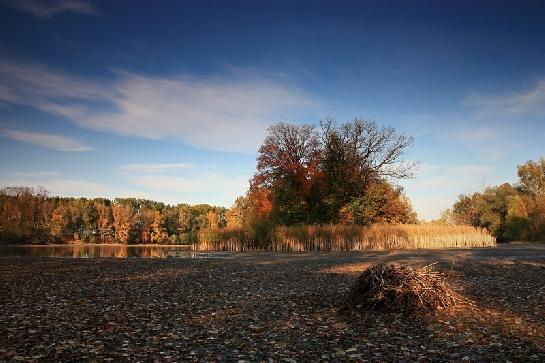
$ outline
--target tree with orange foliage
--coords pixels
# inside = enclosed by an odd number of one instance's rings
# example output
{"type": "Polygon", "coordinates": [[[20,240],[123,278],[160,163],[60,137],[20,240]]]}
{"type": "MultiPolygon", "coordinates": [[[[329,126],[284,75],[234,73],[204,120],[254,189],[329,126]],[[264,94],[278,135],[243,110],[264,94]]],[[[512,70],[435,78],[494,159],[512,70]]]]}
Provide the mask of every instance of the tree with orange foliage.
{"type": "Polygon", "coordinates": [[[134,214],[132,210],[129,206],[114,204],[112,207],[113,223],[115,234],[115,240],[120,243],[126,244],[129,242],[134,223],[133,220],[133,216],[134,214]]]}
{"type": "MultiPolygon", "coordinates": [[[[404,152],[413,142],[412,138],[395,132],[393,128],[379,128],[375,122],[359,119],[338,126],[332,118],[321,123],[321,128],[318,132],[313,126],[278,123],[268,128],[268,134],[259,150],[256,174],[252,180],[249,196],[254,206],[261,206],[268,212],[266,218],[274,224],[291,225],[295,224],[336,223],[344,216],[346,222],[348,209],[356,210],[354,206],[365,199],[366,194],[373,194],[372,186],[388,184],[388,179],[399,179],[411,177],[414,164],[403,162],[402,157],[404,152]]],[[[413,213],[409,203],[402,202],[401,191],[387,193],[382,197],[394,199],[391,203],[381,204],[381,209],[390,208],[387,219],[392,220],[412,219],[407,215],[413,213]],[[401,215],[393,218],[394,213],[401,215]]],[[[356,223],[364,223],[361,217],[355,218],[356,223]]],[[[390,192],[395,189],[390,186],[390,192]]]]}
{"type": "Polygon", "coordinates": [[[110,206],[103,203],[95,203],[95,207],[97,211],[98,216],[97,221],[97,225],[99,241],[103,243],[110,242],[113,237],[113,222],[112,211],[110,206]]]}
{"type": "Polygon", "coordinates": [[[314,127],[307,125],[296,125],[284,123],[278,123],[268,128],[268,134],[259,150],[259,154],[257,166],[257,172],[251,183],[250,195],[259,210],[265,211],[270,208],[270,218],[280,224],[291,224],[303,222],[310,222],[305,219],[309,214],[309,200],[311,196],[312,184],[315,180],[315,175],[318,171],[321,150],[319,137],[314,127]]]}

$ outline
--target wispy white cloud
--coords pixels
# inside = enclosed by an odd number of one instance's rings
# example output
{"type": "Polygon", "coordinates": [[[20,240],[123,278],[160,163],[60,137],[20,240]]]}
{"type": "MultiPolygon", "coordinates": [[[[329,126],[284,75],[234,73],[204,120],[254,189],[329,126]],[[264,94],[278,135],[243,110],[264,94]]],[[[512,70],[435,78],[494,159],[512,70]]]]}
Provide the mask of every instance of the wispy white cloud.
{"type": "Polygon", "coordinates": [[[54,196],[75,197],[106,197],[111,196],[110,190],[108,186],[100,183],[82,180],[74,179],[52,178],[45,176],[41,178],[29,177],[20,176],[22,177],[8,178],[0,178],[0,187],[15,186],[19,186],[42,187],[49,192],[49,194],[54,196]]]}
{"type": "Polygon", "coordinates": [[[42,146],[51,149],[59,151],[81,152],[90,151],[94,149],[79,142],[78,141],[68,137],[60,135],[46,133],[25,131],[10,129],[0,130],[0,135],[18,141],[29,144],[42,146]]]}
{"type": "Polygon", "coordinates": [[[54,179],[40,184],[53,195],[62,195],[78,197],[99,197],[105,195],[106,191],[108,191],[108,186],[100,183],[82,180],[62,179],[54,179]]]}
{"type": "Polygon", "coordinates": [[[74,197],[85,197],[89,198],[100,197],[110,198],[123,197],[132,197],[149,199],[172,204],[186,203],[195,204],[205,203],[230,207],[238,196],[243,195],[248,187],[248,177],[244,175],[228,175],[222,172],[201,170],[193,171],[185,170],[183,175],[152,175],[145,173],[127,173],[118,175],[123,183],[122,189],[112,184],[79,179],[65,178],[55,172],[16,172],[9,174],[0,174],[0,188],[11,186],[20,186],[43,187],[53,196],[74,197]]]}
{"type": "Polygon", "coordinates": [[[281,120],[295,120],[301,117],[319,113],[317,102],[311,95],[291,83],[284,77],[270,78],[254,72],[234,72],[230,76],[199,79],[181,76],[165,78],[145,76],[118,72],[112,81],[97,81],[85,79],[37,65],[0,58],[0,101],[21,103],[53,114],[63,116],[84,127],[122,135],[151,139],[165,139],[176,140],[204,149],[235,151],[254,151],[262,140],[267,126],[281,120]],[[100,103],[102,107],[89,107],[90,103],[100,103]]]}
{"type": "Polygon", "coordinates": [[[501,136],[501,131],[495,128],[489,126],[483,127],[471,127],[469,126],[462,129],[458,129],[451,132],[447,134],[449,137],[458,142],[467,143],[479,143],[479,144],[493,141],[497,141],[501,136]]]}
{"type": "Polygon", "coordinates": [[[513,135],[517,133],[512,124],[499,124],[491,122],[478,122],[474,120],[471,122],[453,125],[436,137],[458,148],[465,148],[481,158],[490,161],[496,161],[503,158],[512,151],[514,145],[513,135]]]}
{"type": "Polygon", "coordinates": [[[121,172],[132,173],[158,173],[166,171],[173,171],[190,169],[194,166],[189,163],[159,163],[155,164],[131,164],[120,167],[119,169],[121,172]]]}
{"type": "Polygon", "coordinates": [[[80,105],[73,102],[85,100],[92,100],[96,101],[104,98],[106,93],[111,92],[105,84],[48,68],[41,64],[19,60],[13,60],[4,56],[0,56],[0,102],[15,102],[28,105],[46,111],[59,112],[63,109],[72,110],[80,105]]]}
{"type": "Polygon", "coordinates": [[[203,171],[193,173],[180,176],[152,175],[125,175],[125,179],[133,188],[137,188],[144,191],[146,195],[152,196],[157,200],[163,200],[172,203],[205,203],[221,205],[227,207],[231,206],[237,197],[244,194],[248,187],[248,177],[240,175],[229,175],[219,172],[203,171]]]}
{"type": "Polygon", "coordinates": [[[61,174],[59,172],[49,171],[30,171],[28,172],[14,172],[10,174],[12,177],[21,178],[21,177],[26,178],[35,178],[48,177],[57,176],[61,174]]]}
{"type": "Polygon", "coordinates": [[[531,87],[521,91],[499,94],[494,94],[474,93],[470,95],[464,100],[463,104],[474,108],[479,116],[501,116],[506,117],[529,116],[545,116],[545,79],[540,79],[531,87]]]}
{"type": "Polygon", "coordinates": [[[231,206],[235,199],[246,192],[249,185],[249,175],[229,174],[203,166],[196,166],[186,163],[158,163],[156,164],[130,164],[118,169],[118,175],[123,179],[125,184],[132,190],[139,191],[139,195],[145,195],[149,198],[175,204],[182,202],[196,204],[200,203],[219,204],[227,207],[231,206]]]}
{"type": "Polygon", "coordinates": [[[487,165],[461,165],[457,166],[426,166],[415,179],[415,183],[418,188],[425,190],[432,190],[429,188],[439,189],[460,188],[468,185],[468,182],[476,182],[483,183],[493,168],[487,165]]]}
{"type": "Polygon", "coordinates": [[[237,151],[254,151],[262,140],[267,126],[271,123],[295,115],[302,109],[307,110],[315,106],[310,96],[299,90],[279,81],[262,78],[220,78],[200,80],[154,78],[131,75],[125,75],[116,84],[116,93],[110,98],[115,109],[111,112],[90,114],[73,120],[83,126],[128,136],[134,136],[155,139],[176,139],[188,144],[206,149],[237,151]]]}
{"type": "Polygon", "coordinates": [[[2,4],[28,13],[34,16],[45,19],[64,12],[70,12],[91,15],[98,14],[98,10],[87,1],[83,0],[3,0],[2,4]]]}

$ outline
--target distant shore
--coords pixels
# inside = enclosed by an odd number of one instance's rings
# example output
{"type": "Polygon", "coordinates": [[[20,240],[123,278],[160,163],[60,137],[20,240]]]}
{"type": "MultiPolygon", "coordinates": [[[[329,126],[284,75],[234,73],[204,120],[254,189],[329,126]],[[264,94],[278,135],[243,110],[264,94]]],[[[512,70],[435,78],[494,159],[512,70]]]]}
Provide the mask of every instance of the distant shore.
{"type": "Polygon", "coordinates": [[[80,243],[67,243],[39,244],[23,243],[19,244],[15,243],[0,243],[0,247],[5,246],[33,247],[64,246],[115,246],[138,247],[177,247],[191,249],[191,244],[131,244],[109,243],[94,243],[82,242],[80,243]]]}

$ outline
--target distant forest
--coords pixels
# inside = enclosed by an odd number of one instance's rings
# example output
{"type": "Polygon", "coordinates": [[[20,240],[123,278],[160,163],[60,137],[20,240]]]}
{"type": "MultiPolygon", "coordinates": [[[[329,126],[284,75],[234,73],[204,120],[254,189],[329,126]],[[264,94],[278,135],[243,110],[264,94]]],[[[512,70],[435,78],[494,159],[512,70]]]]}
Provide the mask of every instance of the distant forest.
{"type": "Polygon", "coordinates": [[[159,202],[134,198],[118,198],[111,200],[100,198],[95,199],[50,197],[44,190],[21,187],[9,187],[0,191],[0,241],[12,243],[62,243],[75,241],[93,243],[113,243],[132,244],[136,243],[169,244],[182,244],[193,243],[196,239],[196,234],[200,229],[225,227],[225,208],[203,204],[191,206],[186,204],[172,206],[159,202]]]}

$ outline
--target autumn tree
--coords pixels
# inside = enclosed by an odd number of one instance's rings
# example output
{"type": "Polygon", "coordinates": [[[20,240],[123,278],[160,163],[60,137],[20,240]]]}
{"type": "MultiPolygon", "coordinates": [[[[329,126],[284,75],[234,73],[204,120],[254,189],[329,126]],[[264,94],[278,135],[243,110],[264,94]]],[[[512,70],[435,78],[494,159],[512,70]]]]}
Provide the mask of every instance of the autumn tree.
{"type": "Polygon", "coordinates": [[[284,123],[278,123],[268,128],[268,134],[259,150],[259,155],[257,165],[257,173],[252,182],[252,187],[257,190],[264,189],[270,192],[270,196],[272,203],[271,218],[281,224],[292,224],[302,222],[311,222],[305,218],[309,215],[312,184],[316,180],[315,176],[318,171],[321,150],[319,136],[314,127],[307,125],[296,125],[284,123]]]}
{"type": "Polygon", "coordinates": [[[450,217],[453,223],[457,225],[474,225],[478,224],[477,207],[478,200],[481,194],[475,193],[472,195],[465,195],[463,194],[459,196],[457,201],[456,201],[451,209],[452,213],[450,217]]]}
{"type": "Polygon", "coordinates": [[[221,223],[220,216],[218,212],[212,210],[208,212],[207,213],[206,215],[207,219],[209,228],[216,229],[220,227],[221,223]]]}
{"type": "Polygon", "coordinates": [[[342,217],[341,222],[351,224],[368,225],[378,223],[385,224],[383,223],[404,224],[417,223],[416,213],[412,209],[410,202],[403,194],[401,188],[395,188],[385,181],[378,181],[373,183],[366,188],[366,192],[359,197],[353,199],[341,209],[341,213],[342,217]]]}
{"type": "Polygon", "coordinates": [[[71,228],[72,220],[70,208],[63,203],[57,206],[52,212],[49,223],[49,228],[51,236],[57,241],[70,241],[73,237],[73,229],[71,228]]]}
{"type": "Polygon", "coordinates": [[[129,206],[114,204],[112,207],[113,223],[115,236],[115,240],[121,243],[125,244],[129,243],[131,235],[131,230],[133,226],[133,210],[129,206]]]}
{"type": "Polygon", "coordinates": [[[323,151],[321,161],[321,167],[324,179],[324,199],[327,206],[328,220],[335,220],[341,208],[366,193],[368,188],[373,185],[384,185],[386,180],[411,178],[414,164],[403,161],[402,157],[406,150],[413,142],[413,138],[396,132],[393,127],[379,127],[376,122],[357,118],[350,122],[338,126],[334,119],[329,118],[321,123],[323,151]]]}
{"type": "Polygon", "coordinates": [[[169,206],[162,210],[161,214],[163,218],[163,222],[165,230],[165,232],[169,238],[172,238],[175,242],[178,231],[178,211],[175,207],[169,206]]]}
{"type": "Polygon", "coordinates": [[[48,220],[50,216],[44,212],[48,208],[50,203],[47,199],[47,192],[40,188],[36,189],[25,187],[8,187],[0,190],[1,202],[0,208],[2,220],[0,222],[0,233],[5,240],[30,242],[28,241],[39,241],[48,238],[48,220]]]}
{"type": "Polygon", "coordinates": [[[239,196],[235,201],[234,205],[227,211],[225,216],[226,220],[226,226],[229,228],[240,228],[244,227],[245,221],[248,221],[251,211],[250,200],[248,196],[239,196]]]}
{"type": "Polygon", "coordinates": [[[383,185],[391,180],[401,179],[411,177],[414,164],[405,162],[401,157],[413,141],[412,137],[397,133],[392,127],[381,128],[375,122],[359,119],[338,126],[332,118],[321,123],[320,131],[312,126],[281,123],[271,126],[259,152],[256,174],[251,183],[250,195],[258,196],[267,195],[271,206],[270,214],[268,218],[276,224],[317,223],[327,223],[338,222],[341,215],[341,210],[352,203],[353,208],[373,185],[383,185]]]}
{"type": "Polygon", "coordinates": [[[164,218],[162,214],[157,210],[152,210],[150,213],[151,217],[151,221],[150,228],[151,231],[150,236],[150,242],[156,244],[160,244],[164,243],[167,239],[168,235],[164,226],[164,218]]]}
{"type": "Polygon", "coordinates": [[[505,183],[501,185],[487,188],[483,191],[474,193],[470,195],[461,195],[450,210],[449,219],[453,224],[469,224],[475,226],[487,228],[501,241],[524,240],[545,240],[545,159],[541,157],[539,161],[528,161],[518,167],[519,182],[515,185],[505,183]]]}
{"type": "Polygon", "coordinates": [[[98,202],[94,205],[97,212],[97,227],[99,239],[101,243],[110,242],[114,236],[113,223],[113,219],[111,207],[103,202],[98,202]]]}
{"type": "Polygon", "coordinates": [[[135,231],[138,235],[138,241],[144,243],[151,243],[152,226],[153,218],[153,214],[152,216],[153,211],[148,209],[142,209],[137,213],[136,218],[135,231]]]}
{"type": "Polygon", "coordinates": [[[189,232],[192,228],[193,222],[194,217],[192,212],[190,206],[186,205],[182,205],[179,209],[178,214],[178,229],[181,233],[185,233],[189,232]]]}
{"type": "Polygon", "coordinates": [[[530,160],[523,164],[518,166],[518,173],[519,179],[523,189],[528,192],[534,194],[545,194],[545,158],[541,157],[539,161],[530,160]]]}
{"type": "Polygon", "coordinates": [[[98,212],[92,200],[88,200],[82,197],[79,202],[79,207],[81,211],[81,221],[82,225],[80,229],[80,238],[88,242],[95,242],[97,237],[98,231],[98,212]]]}
{"type": "Polygon", "coordinates": [[[198,235],[197,230],[204,228],[221,228],[225,226],[225,208],[202,204],[192,206],[185,204],[173,206],[145,199],[133,198],[116,198],[113,203],[109,199],[100,198],[96,199],[49,197],[45,190],[22,187],[9,187],[0,190],[0,242],[23,242],[27,243],[35,241],[39,243],[80,241],[105,243],[115,241],[122,243],[194,243],[198,235]]]}

